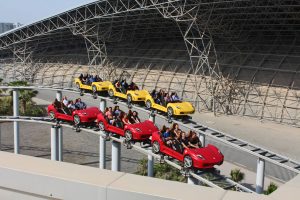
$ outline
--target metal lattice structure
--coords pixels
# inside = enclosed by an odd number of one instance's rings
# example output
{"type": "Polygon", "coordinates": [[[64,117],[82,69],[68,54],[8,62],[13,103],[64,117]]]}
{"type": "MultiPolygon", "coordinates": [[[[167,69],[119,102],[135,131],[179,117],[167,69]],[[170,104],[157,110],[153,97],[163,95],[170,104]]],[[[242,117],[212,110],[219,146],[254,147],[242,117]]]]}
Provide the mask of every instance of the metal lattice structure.
{"type": "Polygon", "coordinates": [[[263,0],[259,1],[247,0],[125,0],[100,0],[65,12],[54,16],[0,35],[0,57],[1,61],[0,74],[8,80],[13,79],[23,79],[46,85],[72,86],[72,78],[83,72],[99,73],[104,79],[113,79],[119,76],[126,76],[148,90],[163,88],[169,91],[177,91],[183,98],[192,102],[199,111],[211,111],[218,113],[240,115],[272,120],[297,126],[300,126],[300,67],[299,63],[300,51],[299,42],[300,18],[299,14],[300,2],[296,0],[263,0]]]}

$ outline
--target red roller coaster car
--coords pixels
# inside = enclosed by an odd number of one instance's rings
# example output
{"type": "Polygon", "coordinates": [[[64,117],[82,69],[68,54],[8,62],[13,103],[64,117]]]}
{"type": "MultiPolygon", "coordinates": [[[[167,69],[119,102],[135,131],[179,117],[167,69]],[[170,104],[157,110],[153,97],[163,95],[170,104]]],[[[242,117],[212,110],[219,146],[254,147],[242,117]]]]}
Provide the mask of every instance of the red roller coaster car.
{"type": "Polygon", "coordinates": [[[125,137],[127,141],[144,141],[149,139],[153,132],[157,132],[158,128],[156,127],[152,121],[148,120],[145,121],[140,123],[132,124],[128,124],[121,128],[114,126],[108,123],[102,112],[101,111],[99,115],[98,113],[97,122],[100,130],[105,131],[111,132],[121,136],[125,137]]]}
{"type": "Polygon", "coordinates": [[[48,114],[51,119],[59,119],[61,120],[74,122],[75,125],[86,124],[93,123],[97,118],[97,116],[100,112],[98,108],[96,107],[91,107],[86,109],[80,110],[75,110],[69,114],[65,114],[65,113],[56,109],[53,104],[52,104],[48,106],[48,114]]]}
{"type": "Polygon", "coordinates": [[[182,153],[176,151],[171,148],[165,144],[160,133],[161,132],[156,132],[152,134],[152,144],[153,152],[156,153],[162,153],[167,155],[180,161],[184,163],[184,167],[187,168],[206,169],[213,168],[215,164],[216,165],[220,165],[223,163],[224,157],[222,153],[215,146],[210,144],[206,147],[200,148],[185,148],[182,153]]]}

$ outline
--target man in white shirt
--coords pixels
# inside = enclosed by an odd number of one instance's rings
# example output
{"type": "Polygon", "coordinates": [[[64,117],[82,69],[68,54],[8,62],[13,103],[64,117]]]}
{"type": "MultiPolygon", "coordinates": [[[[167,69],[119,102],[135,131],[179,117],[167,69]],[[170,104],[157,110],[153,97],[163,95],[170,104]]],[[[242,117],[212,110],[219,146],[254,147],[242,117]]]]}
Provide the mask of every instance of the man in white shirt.
{"type": "Polygon", "coordinates": [[[68,105],[68,100],[66,96],[62,99],[64,100],[62,101],[65,106],[67,107],[68,105]]]}

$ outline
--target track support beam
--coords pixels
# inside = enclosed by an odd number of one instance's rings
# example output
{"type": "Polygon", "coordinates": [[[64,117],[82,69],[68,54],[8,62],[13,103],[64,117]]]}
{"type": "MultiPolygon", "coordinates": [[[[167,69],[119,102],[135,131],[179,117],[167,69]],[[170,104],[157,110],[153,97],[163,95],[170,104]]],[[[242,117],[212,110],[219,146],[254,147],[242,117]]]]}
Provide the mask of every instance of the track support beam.
{"type": "MultiPolygon", "coordinates": [[[[154,175],[154,157],[152,155],[148,154],[148,160],[147,169],[147,173],[148,177],[153,177],[154,175]]],[[[151,149],[147,151],[149,151],[151,154],[152,150],[151,149]]]]}
{"type": "MultiPolygon", "coordinates": [[[[104,135],[105,135],[105,131],[100,131],[99,144],[99,168],[101,169],[105,169],[106,167],[106,139],[104,135]]],[[[100,109],[104,114],[106,106],[106,101],[105,99],[101,99],[100,102],[100,109]]]]}
{"type": "Polygon", "coordinates": [[[265,160],[264,160],[260,158],[257,161],[257,166],[256,183],[256,193],[261,194],[263,193],[264,186],[265,170],[265,160]]]}
{"type": "MultiPolygon", "coordinates": [[[[99,168],[101,169],[105,169],[106,167],[106,138],[105,140],[104,136],[100,136],[99,139],[99,168]]],[[[105,132],[101,131],[101,134],[105,134],[105,132]]]]}
{"type": "Polygon", "coordinates": [[[56,126],[52,126],[51,129],[51,160],[56,161],[58,161],[58,128],[56,126]]]}
{"type": "Polygon", "coordinates": [[[121,155],[120,157],[121,151],[121,146],[119,142],[113,141],[112,142],[112,153],[111,170],[114,171],[120,171],[120,165],[121,155]]]}
{"type": "MultiPolygon", "coordinates": [[[[20,153],[19,144],[19,137],[20,139],[19,132],[19,122],[15,121],[14,122],[14,152],[15,154],[19,154],[20,153]]],[[[15,90],[17,89],[13,90],[13,115],[14,117],[18,117],[19,115],[19,90],[15,90]]]]}
{"type": "Polygon", "coordinates": [[[60,126],[56,129],[58,129],[58,159],[59,161],[63,161],[63,130],[62,126],[60,126]]]}

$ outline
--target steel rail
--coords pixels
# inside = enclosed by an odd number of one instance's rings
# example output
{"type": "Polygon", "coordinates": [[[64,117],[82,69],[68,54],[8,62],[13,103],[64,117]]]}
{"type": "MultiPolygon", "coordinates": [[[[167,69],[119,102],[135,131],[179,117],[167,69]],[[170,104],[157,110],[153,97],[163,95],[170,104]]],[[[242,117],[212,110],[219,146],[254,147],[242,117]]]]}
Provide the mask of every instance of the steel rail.
{"type": "MultiPolygon", "coordinates": [[[[241,191],[247,192],[249,193],[253,193],[253,191],[246,187],[240,184],[233,181],[226,177],[221,175],[216,175],[222,177],[223,180],[227,182],[227,184],[231,184],[229,188],[228,186],[224,188],[209,180],[203,177],[196,173],[192,172],[189,174],[196,179],[209,186],[214,188],[223,189],[230,189],[234,187],[235,187],[241,191]]],[[[44,117],[40,117],[18,116],[17,117],[11,116],[0,116],[0,122],[12,122],[19,121],[17,122],[35,123],[51,125],[58,125],[58,123],[54,122],[50,118],[44,117]]],[[[142,147],[135,144],[132,144],[132,148],[136,150],[145,155],[150,155],[156,158],[156,159],[160,159],[161,157],[160,156],[149,151],[149,149],[142,148],[142,147]]],[[[81,130],[85,132],[94,134],[102,137],[106,137],[106,134],[103,134],[98,131],[93,130],[85,128],[80,128],[81,130]]],[[[172,166],[177,169],[181,170],[182,168],[181,166],[165,158],[164,157],[165,162],[171,166],[172,166]]],[[[124,143],[124,139],[116,138],[118,137],[111,136],[110,139],[117,142],[122,143],[120,144],[124,143]]],[[[68,128],[73,128],[73,126],[69,124],[65,123],[59,123],[60,126],[68,128]]],[[[205,174],[205,172],[204,172],[200,174],[205,174]]]]}
{"type": "MultiPolygon", "coordinates": [[[[195,122],[191,120],[183,121],[178,120],[174,119],[171,121],[175,122],[184,127],[195,131],[211,138],[216,141],[223,143],[234,148],[248,153],[258,158],[264,159],[266,161],[274,164],[299,174],[300,172],[300,163],[296,161],[276,153],[250,143],[241,139],[232,136],[212,128],[210,128],[198,122],[195,122]]],[[[47,90],[58,91],[76,93],[80,92],[73,88],[69,88],[42,86],[0,86],[0,89],[26,89],[47,90]]],[[[151,111],[147,110],[143,107],[136,105],[132,104],[132,107],[143,112],[149,113],[150,115],[151,111]]],[[[99,98],[114,102],[116,100],[109,97],[102,97],[99,98]]],[[[156,113],[156,117],[157,116],[163,119],[167,118],[161,114],[156,113]]],[[[127,102],[121,101],[116,102],[123,105],[128,105],[127,102]]],[[[84,93],[87,95],[92,96],[92,94],[84,93]]]]}

